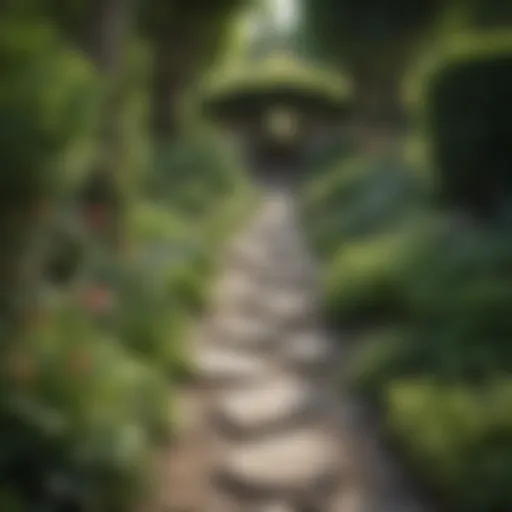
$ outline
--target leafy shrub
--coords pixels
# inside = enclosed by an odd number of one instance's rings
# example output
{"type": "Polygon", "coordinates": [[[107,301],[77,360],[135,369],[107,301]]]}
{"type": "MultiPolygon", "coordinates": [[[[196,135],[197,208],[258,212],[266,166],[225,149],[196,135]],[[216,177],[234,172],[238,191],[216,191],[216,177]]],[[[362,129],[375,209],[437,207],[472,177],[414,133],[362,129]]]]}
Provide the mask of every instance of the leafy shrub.
{"type": "MultiPolygon", "coordinates": [[[[154,448],[172,436],[176,421],[173,399],[177,380],[189,371],[187,340],[190,317],[202,309],[212,265],[212,240],[203,234],[215,224],[215,236],[225,232],[216,223],[228,222],[220,206],[239,192],[244,180],[239,167],[211,136],[190,136],[166,150],[164,161],[147,170],[147,147],[129,148],[127,166],[146,165],[150,202],[133,197],[127,231],[132,247],[125,260],[89,238],[86,230],[56,226],[44,278],[49,297],[42,314],[28,314],[22,319],[34,337],[13,342],[2,334],[0,392],[0,509],[12,512],[34,510],[92,510],[115,512],[130,510],[151,475],[150,461],[154,448]]],[[[96,153],[94,145],[103,84],[83,59],[64,45],[50,26],[23,17],[0,21],[0,64],[3,79],[0,85],[0,148],[3,170],[0,181],[3,196],[0,227],[2,242],[26,242],[45,207],[60,207],[55,198],[63,199],[62,217],[77,206],[72,195],[96,153]],[[10,209],[13,204],[22,221],[18,225],[10,209]]],[[[123,137],[139,138],[143,106],[131,105],[127,117],[130,130],[123,137]]],[[[139,90],[130,103],[142,102],[146,91],[139,90]]],[[[9,262],[17,260],[16,250],[3,252],[9,262]]],[[[91,211],[94,222],[104,222],[101,212],[91,211]]],[[[11,302],[10,290],[3,289],[1,307],[4,314],[4,295],[11,302]]],[[[2,276],[9,276],[11,269],[3,261],[2,276]]]]}
{"type": "Polygon", "coordinates": [[[403,380],[388,387],[387,396],[390,429],[399,439],[411,461],[415,463],[417,469],[436,491],[442,493],[448,509],[475,512],[494,510],[499,511],[509,510],[512,505],[509,484],[512,473],[512,438],[510,434],[512,427],[512,383],[508,377],[494,379],[484,386],[474,388],[458,384],[446,385],[423,379],[403,380]]]}
{"type": "Polygon", "coordinates": [[[308,227],[313,244],[321,253],[327,256],[340,247],[353,241],[359,237],[365,237],[396,226],[408,216],[415,214],[425,205],[426,192],[414,170],[407,168],[394,150],[388,154],[372,157],[359,157],[340,162],[329,171],[313,182],[304,190],[303,209],[303,216],[308,227]]]}
{"type": "Polygon", "coordinates": [[[413,329],[402,326],[394,327],[389,326],[370,330],[360,339],[358,348],[351,356],[347,366],[349,371],[345,377],[347,384],[353,389],[370,398],[375,405],[383,405],[383,394],[389,385],[398,379],[408,377],[415,377],[424,373],[427,365],[425,360],[429,347],[428,343],[423,343],[418,334],[413,329]]]}
{"type": "Polygon", "coordinates": [[[496,150],[504,142],[506,108],[497,113],[496,107],[507,83],[506,60],[464,59],[436,75],[428,101],[431,131],[439,192],[449,199],[452,206],[463,206],[463,212],[435,210],[418,175],[404,167],[396,156],[346,161],[307,184],[303,219],[315,247],[324,257],[325,298],[328,316],[341,328],[357,327],[360,341],[347,363],[346,382],[379,406],[393,436],[421,477],[445,502],[447,510],[476,512],[509,511],[512,504],[507,486],[512,472],[511,388],[512,354],[509,341],[512,334],[512,247],[508,234],[510,204],[507,178],[500,175],[509,153],[496,150]],[[495,217],[476,221],[474,213],[491,213],[495,217]],[[490,101],[482,91],[497,90],[490,101]],[[490,164],[490,180],[481,173],[490,164]],[[459,130],[456,126],[461,122],[466,125],[459,130]]]}
{"type": "Polygon", "coordinates": [[[422,223],[412,222],[407,227],[403,226],[400,230],[385,232],[379,236],[362,238],[357,241],[342,247],[327,266],[324,275],[325,302],[328,316],[338,325],[347,327],[352,326],[364,327],[367,322],[393,322],[407,318],[410,313],[409,300],[403,283],[404,273],[409,261],[418,250],[419,241],[426,230],[422,223]]]}
{"type": "Polygon", "coordinates": [[[9,485],[9,491],[19,496],[24,509],[44,505],[52,508],[65,503],[85,506],[92,501],[101,510],[121,510],[134,496],[131,491],[140,492],[143,480],[142,468],[147,467],[151,447],[155,441],[170,433],[172,415],[167,382],[163,377],[128,354],[116,339],[104,335],[93,326],[76,305],[58,300],[45,318],[36,338],[3,353],[3,360],[8,363],[3,372],[0,417],[3,432],[1,473],[3,482],[9,485]]]}
{"type": "MultiPolygon", "coordinates": [[[[389,428],[427,483],[444,494],[450,510],[508,510],[510,502],[506,484],[510,476],[512,449],[508,410],[511,405],[499,400],[510,399],[510,383],[500,378],[509,374],[512,369],[512,352],[509,341],[512,334],[510,311],[512,301],[510,273],[512,257],[510,244],[500,232],[459,225],[456,229],[437,229],[405,257],[395,256],[402,269],[387,284],[387,294],[375,294],[384,307],[392,297],[402,297],[404,306],[398,326],[381,329],[361,339],[359,348],[349,363],[349,383],[383,407],[389,428]]],[[[367,317],[367,326],[374,327],[379,319],[374,309],[367,317]]],[[[369,272],[367,278],[376,288],[379,282],[369,272]]],[[[346,275],[351,276],[355,273],[347,266],[346,275]]],[[[349,320],[357,318],[356,311],[350,313],[349,320]]]]}

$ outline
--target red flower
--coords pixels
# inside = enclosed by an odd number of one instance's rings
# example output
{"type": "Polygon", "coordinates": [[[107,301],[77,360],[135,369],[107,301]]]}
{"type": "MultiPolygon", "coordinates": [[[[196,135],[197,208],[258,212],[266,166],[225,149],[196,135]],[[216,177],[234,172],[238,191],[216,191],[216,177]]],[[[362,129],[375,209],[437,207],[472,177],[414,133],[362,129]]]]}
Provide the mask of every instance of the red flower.
{"type": "Polygon", "coordinates": [[[106,206],[102,205],[92,205],[87,207],[84,213],[84,219],[86,226],[90,229],[94,231],[98,231],[104,228],[107,222],[108,212],[106,206]]]}
{"type": "Polygon", "coordinates": [[[111,310],[114,304],[114,297],[111,290],[105,286],[95,285],[88,289],[85,295],[85,306],[87,310],[95,314],[100,314],[108,312],[111,310]]]}

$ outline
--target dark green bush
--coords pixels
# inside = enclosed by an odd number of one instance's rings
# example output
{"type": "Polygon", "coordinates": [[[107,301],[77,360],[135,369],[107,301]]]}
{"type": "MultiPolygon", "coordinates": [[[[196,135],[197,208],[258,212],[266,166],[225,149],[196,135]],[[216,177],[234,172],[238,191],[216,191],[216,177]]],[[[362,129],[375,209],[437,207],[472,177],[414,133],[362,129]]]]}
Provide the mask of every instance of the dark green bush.
{"type": "Polygon", "coordinates": [[[411,328],[390,326],[371,331],[360,339],[358,348],[351,357],[347,366],[348,370],[346,377],[346,382],[353,389],[372,399],[372,403],[382,406],[383,398],[382,394],[387,387],[398,378],[413,377],[425,371],[425,357],[429,347],[428,343],[423,343],[416,332],[411,328]]]}
{"type": "Polygon", "coordinates": [[[79,304],[70,302],[67,296],[52,301],[36,338],[3,353],[2,386],[2,402],[0,408],[0,421],[3,433],[1,447],[3,455],[0,467],[3,484],[8,486],[9,492],[19,497],[21,510],[30,510],[44,505],[52,509],[64,506],[85,506],[92,502],[98,510],[123,510],[142,490],[143,476],[155,441],[170,433],[172,409],[166,380],[128,354],[114,337],[105,336],[87,320],[79,304]]]}
{"type": "Polygon", "coordinates": [[[481,216],[494,216],[502,214],[512,195],[512,184],[510,169],[511,158],[509,141],[512,136],[512,129],[509,122],[512,115],[510,92],[512,85],[512,44],[509,36],[503,34],[501,42],[496,35],[475,36],[467,41],[467,49],[454,51],[440,58],[436,68],[427,78],[424,101],[427,136],[431,143],[433,170],[436,177],[438,193],[450,204],[457,204],[481,216]]]}
{"type": "Polygon", "coordinates": [[[353,244],[341,250],[328,267],[324,277],[326,294],[325,302],[327,314],[332,321],[338,325],[347,327],[358,326],[363,326],[369,321],[375,321],[396,320],[404,315],[405,302],[399,281],[401,269],[401,263],[399,259],[401,250],[401,241],[394,236],[387,236],[379,239],[353,244]]]}
{"type": "MultiPolygon", "coordinates": [[[[458,226],[456,230],[440,231],[418,250],[411,252],[404,262],[400,278],[394,282],[408,306],[398,327],[380,330],[361,340],[361,345],[349,363],[349,383],[384,408],[389,428],[422,478],[445,499],[449,510],[471,511],[508,510],[511,504],[507,486],[512,466],[512,437],[510,427],[510,382],[506,378],[512,370],[512,351],[509,341],[512,334],[511,247],[501,232],[483,231],[475,228],[458,226]]],[[[371,327],[379,320],[375,313],[368,322],[371,327]]]]}

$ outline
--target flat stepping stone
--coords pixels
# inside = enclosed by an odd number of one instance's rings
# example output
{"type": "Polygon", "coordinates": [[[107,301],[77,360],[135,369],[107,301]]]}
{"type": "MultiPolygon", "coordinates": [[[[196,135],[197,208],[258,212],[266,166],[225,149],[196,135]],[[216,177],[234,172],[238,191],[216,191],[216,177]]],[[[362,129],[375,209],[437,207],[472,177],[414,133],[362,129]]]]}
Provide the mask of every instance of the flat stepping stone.
{"type": "Polygon", "coordinates": [[[200,379],[208,383],[240,381],[248,381],[265,377],[270,371],[269,364],[264,358],[258,357],[254,354],[249,352],[234,351],[226,347],[212,346],[206,345],[198,348],[195,362],[196,366],[196,370],[200,379]]]}
{"type": "Polygon", "coordinates": [[[232,264],[235,269],[239,267],[249,270],[253,267],[259,268],[264,267],[272,267],[276,262],[275,257],[266,244],[262,243],[256,239],[249,239],[247,240],[241,240],[235,245],[231,249],[228,254],[228,264],[232,264]]]}
{"type": "Polygon", "coordinates": [[[246,235],[235,241],[228,252],[228,258],[229,262],[257,266],[292,264],[297,270],[312,269],[312,261],[302,244],[297,240],[291,240],[286,238],[286,230],[272,234],[269,233],[250,236],[246,235]]]}
{"type": "Polygon", "coordinates": [[[274,286],[287,286],[294,287],[298,290],[308,290],[317,286],[317,276],[315,266],[311,264],[291,259],[285,259],[281,258],[278,262],[271,265],[253,265],[251,269],[251,276],[256,282],[264,284],[267,283],[274,286]]]}
{"type": "Polygon", "coordinates": [[[316,301],[310,294],[300,291],[291,290],[279,291],[275,290],[266,292],[267,300],[264,301],[266,314],[271,318],[273,317],[282,322],[287,322],[298,320],[314,313],[317,305],[316,301]]]}
{"type": "Polygon", "coordinates": [[[276,242],[269,242],[270,247],[269,250],[271,257],[280,262],[292,262],[295,266],[301,265],[301,268],[312,268],[312,261],[307,254],[302,246],[298,244],[285,243],[281,239],[276,242]]]}
{"type": "Polygon", "coordinates": [[[299,229],[288,222],[275,222],[271,225],[261,225],[249,230],[243,232],[247,234],[247,236],[256,241],[269,243],[269,245],[276,247],[282,247],[286,246],[295,247],[304,247],[304,240],[299,229]]]}
{"type": "MultiPolygon", "coordinates": [[[[245,512],[246,510],[245,506],[237,501],[230,496],[226,496],[217,492],[210,492],[209,498],[206,507],[202,509],[183,510],[183,512],[203,512],[203,510],[210,512],[245,512]]],[[[175,512],[181,512],[180,510],[175,512]]]]}
{"type": "Polygon", "coordinates": [[[296,496],[315,493],[321,488],[326,489],[334,486],[339,477],[340,466],[337,448],[328,432],[320,429],[303,428],[298,430],[287,430],[278,435],[233,446],[227,446],[218,474],[218,482],[236,494],[258,496],[296,496]]]}
{"type": "Polygon", "coordinates": [[[234,312],[238,311],[245,312],[252,312],[256,314],[261,310],[263,290],[262,286],[249,279],[236,274],[232,274],[219,282],[218,287],[213,298],[213,307],[218,311],[229,311],[234,312]]]}
{"type": "Polygon", "coordinates": [[[248,276],[251,276],[253,272],[263,269],[272,269],[275,265],[276,261],[272,259],[272,254],[257,244],[251,244],[239,248],[235,248],[228,256],[228,264],[233,268],[246,271],[248,276]]]}
{"type": "Polygon", "coordinates": [[[265,320],[263,316],[233,314],[231,315],[223,315],[213,319],[209,333],[211,341],[217,345],[231,347],[236,349],[249,350],[264,350],[276,344],[280,336],[280,326],[278,322],[270,320],[265,320]]]}
{"type": "Polygon", "coordinates": [[[299,277],[303,274],[306,274],[310,276],[315,276],[315,267],[313,264],[313,262],[308,259],[299,257],[292,257],[278,256],[276,259],[276,264],[274,268],[276,272],[282,273],[288,276],[294,276],[299,277]]]}
{"type": "Polygon", "coordinates": [[[274,501],[268,503],[256,504],[252,506],[248,506],[248,507],[244,509],[244,512],[297,512],[297,509],[293,506],[285,502],[274,501]]]}
{"type": "Polygon", "coordinates": [[[296,366],[308,368],[323,365],[333,357],[333,347],[329,339],[320,332],[313,330],[290,334],[283,338],[278,350],[281,358],[287,363],[296,366]]]}
{"type": "Polygon", "coordinates": [[[228,264],[235,268],[244,270],[248,272],[261,271],[275,272],[288,275],[296,278],[305,274],[315,274],[315,264],[303,247],[297,242],[286,241],[286,235],[287,229],[283,229],[282,234],[278,232],[274,235],[244,236],[235,241],[228,252],[228,264]]]}
{"type": "Polygon", "coordinates": [[[238,297],[252,293],[257,287],[253,281],[244,274],[231,272],[226,274],[216,285],[217,287],[216,292],[214,297],[221,301],[225,297],[231,297],[233,296],[238,297]]]}
{"type": "Polygon", "coordinates": [[[322,401],[318,399],[318,393],[303,381],[291,376],[277,375],[266,380],[256,387],[250,388],[229,390],[219,396],[215,414],[217,421],[221,427],[235,435],[241,435],[253,433],[260,435],[284,426],[302,421],[315,415],[322,401]]]}

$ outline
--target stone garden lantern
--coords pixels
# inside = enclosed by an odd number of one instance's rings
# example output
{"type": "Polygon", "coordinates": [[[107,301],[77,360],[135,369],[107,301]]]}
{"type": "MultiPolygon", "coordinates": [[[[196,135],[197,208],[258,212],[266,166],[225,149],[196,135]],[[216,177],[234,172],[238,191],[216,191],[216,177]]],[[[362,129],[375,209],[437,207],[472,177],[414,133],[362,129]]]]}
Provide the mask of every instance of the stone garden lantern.
{"type": "Polygon", "coordinates": [[[256,62],[248,62],[230,71],[225,69],[207,82],[203,93],[203,107],[208,117],[216,122],[228,136],[236,139],[254,170],[261,175],[272,175],[276,173],[296,174],[311,155],[322,148],[345,121],[349,108],[350,88],[346,79],[338,74],[287,55],[274,55],[256,62]]]}

